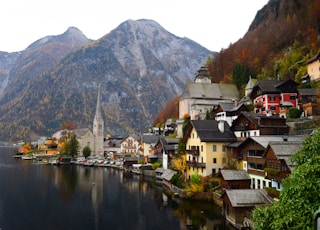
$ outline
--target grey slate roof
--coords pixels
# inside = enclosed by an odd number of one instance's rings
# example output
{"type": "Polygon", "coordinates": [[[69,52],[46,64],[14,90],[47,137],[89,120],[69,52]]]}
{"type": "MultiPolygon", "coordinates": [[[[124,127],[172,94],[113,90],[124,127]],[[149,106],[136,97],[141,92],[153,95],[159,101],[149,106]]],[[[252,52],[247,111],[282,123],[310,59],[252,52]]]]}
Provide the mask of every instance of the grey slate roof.
{"type": "Polygon", "coordinates": [[[210,83],[204,83],[188,82],[185,90],[181,97],[182,99],[185,98],[191,98],[216,99],[223,100],[221,99],[226,99],[230,100],[239,98],[239,92],[236,86],[237,85],[232,84],[210,83]]]}
{"type": "Polygon", "coordinates": [[[79,138],[83,136],[85,135],[83,134],[87,134],[85,133],[91,130],[88,128],[81,128],[79,129],[75,129],[71,131],[79,138]]]}
{"type": "Polygon", "coordinates": [[[250,177],[248,173],[246,172],[248,171],[242,170],[221,170],[221,174],[225,181],[226,180],[250,180],[250,177]]]}
{"type": "Polygon", "coordinates": [[[199,137],[202,142],[232,142],[236,141],[236,138],[233,132],[230,131],[230,128],[227,122],[224,122],[224,132],[221,132],[218,127],[218,121],[214,120],[191,120],[191,123],[193,127],[196,131],[199,137]]]}
{"type": "Polygon", "coordinates": [[[272,199],[267,193],[264,189],[234,189],[232,190],[227,190],[225,191],[227,196],[228,196],[231,203],[232,207],[252,207],[258,205],[263,205],[270,204],[272,203],[272,199]]]}
{"type": "Polygon", "coordinates": [[[236,111],[244,104],[242,103],[238,103],[238,105],[234,105],[236,104],[232,102],[219,102],[219,104],[222,110],[226,112],[231,112],[236,111]]]}
{"type": "Polygon", "coordinates": [[[171,179],[177,172],[173,170],[169,169],[165,169],[161,177],[162,179],[166,179],[164,180],[170,181],[171,179]]]}
{"type": "Polygon", "coordinates": [[[146,135],[142,135],[142,142],[150,144],[154,144],[158,143],[158,142],[160,138],[160,136],[156,135],[148,134],[144,134],[146,135]]]}
{"type": "MultiPolygon", "coordinates": [[[[283,136],[279,135],[265,135],[261,136],[254,136],[248,137],[258,143],[265,148],[267,148],[269,143],[272,142],[285,142],[283,138],[284,138],[283,136]]],[[[293,136],[289,135],[291,136],[286,136],[287,140],[287,142],[302,142],[304,138],[303,136],[293,136]]]]}
{"type": "Polygon", "coordinates": [[[285,160],[286,163],[292,172],[294,166],[290,161],[290,157],[297,152],[302,149],[302,142],[300,141],[294,141],[286,142],[280,141],[282,142],[269,142],[269,148],[271,148],[277,157],[278,159],[282,159],[285,160]]]}

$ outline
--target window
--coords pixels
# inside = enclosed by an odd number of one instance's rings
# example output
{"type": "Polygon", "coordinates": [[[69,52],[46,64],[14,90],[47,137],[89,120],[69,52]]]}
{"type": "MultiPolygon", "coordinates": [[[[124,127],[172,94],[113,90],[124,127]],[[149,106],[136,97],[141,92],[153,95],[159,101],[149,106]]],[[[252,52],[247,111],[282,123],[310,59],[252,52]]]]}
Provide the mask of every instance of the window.
{"type": "Polygon", "coordinates": [[[192,139],[194,139],[194,133],[192,133],[192,139]]]}
{"type": "Polygon", "coordinates": [[[216,145],[213,145],[212,149],[214,152],[218,150],[217,149],[216,145]]]}
{"type": "Polygon", "coordinates": [[[275,97],[274,96],[270,96],[270,101],[275,101],[275,97]]]}
{"type": "Polygon", "coordinates": [[[225,151],[225,145],[222,145],[222,151],[225,151]]]}
{"type": "Polygon", "coordinates": [[[203,152],[203,146],[201,144],[201,152],[203,152]]]}
{"type": "Polygon", "coordinates": [[[294,96],[290,96],[290,100],[295,100],[297,98],[294,96]]]}
{"type": "Polygon", "coordinates": [[[213,163],[216,164],[217,163],[217,159],[215,158],[213,158],[213,163]]]}
{"type": "Polygon", "coordinates": [[[270,110],[276,110],[276,106],[270,106],[270,110]]]}

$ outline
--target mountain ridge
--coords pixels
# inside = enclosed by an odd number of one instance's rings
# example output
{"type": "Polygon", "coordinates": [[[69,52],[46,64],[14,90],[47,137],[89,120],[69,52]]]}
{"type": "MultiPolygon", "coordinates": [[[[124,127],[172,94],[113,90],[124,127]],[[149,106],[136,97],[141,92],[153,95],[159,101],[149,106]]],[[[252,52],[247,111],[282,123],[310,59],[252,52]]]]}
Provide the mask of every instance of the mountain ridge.
{"type": "MultiPolygon", "coordinates": [[[[129,20],[122,23],[116,28],[98,40],[82,39],[69,39],[64,37],[67,33],[56,36],[49,36],[32,43],[26,50],[22,51],[16,66],[10,70],[10,81],[0,102],[0,126],[5,132],[1,133],[0,140],[9,137],[13,140],[25,138],[36,135],[49,135],[56,131],[65,120],[74,120],[79,127],[91,127],[95,108],[97,86],[101,84],[102,104],[103,114],[107,132],[113,134],[122,134],[139,131],[151,125],[156,114],[171,100],[182,92],[186,82],[193,78],[197,70],[213,53],[200,45],[188,39],[180,38],[167,31],[154,21],[144,19],[135,21],[129,20]],[[38,67],[36,60],[40,63],[45,63],[38,67]],[[63,50],[56,49],[60,46],[63,50]]],[[[69,32],[74,35],[80,32],[73,27],[69,32]]]]}

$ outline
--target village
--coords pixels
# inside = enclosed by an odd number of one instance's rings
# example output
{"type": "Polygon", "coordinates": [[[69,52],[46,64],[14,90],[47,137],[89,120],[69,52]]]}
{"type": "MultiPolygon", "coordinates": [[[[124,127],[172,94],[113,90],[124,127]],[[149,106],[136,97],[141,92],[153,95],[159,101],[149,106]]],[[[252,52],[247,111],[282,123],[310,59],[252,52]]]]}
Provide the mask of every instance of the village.
{"type": "MultiPolygon", "coordinates": [[[[69,130],[60,130],[49,138],[43,137],[33,144],[37,147],[37,151],[30,154],[30,149],[20,149],[20,155],[22,159],[32,159],[37,158],[50,164],[67,164],[71,163],[87,166],[97,166],[114,167],[134,173],[153,177],[171,190],[174,196],[179,196],[183,198],[190,197],[190,193],[176,185],[172,179],[175,175],[181,175],[187,183],[192,181],[195,175],[202,178],[210,177],[218,178],[218,185],[212,188],[208,199],[214,200],[223,207],[223,213],[228,221],[237,228],[251,226],[250,217],[252,210],[258,205],[268,205],[277,199],[277,194],[282,190],[282,181],[291,174],[295,167],[290,161],[290,157],[302,148],[302,143],[305,138],[316,131],[316,127],[296,129],[296,124],[302,124],[310,122],[316,122],[319,115],[316,106],[316,88],[298,88],[298,84],[292,80],[261,80],[250,78],[242,95],[234,84],[212,83],[207,67],[201,66],[193,82],[188,82],[184,91],[179,100],[179,119],[167,119],[163,127],[153,127],[142,133],[131,133],[124,137],[115,135],[104,136],[104,122],[101,110],[100,86],[98,92],[96,112],[93,122],[93,129],[85,128],[69,130]],[[77,157],[61,157],[60,152],[63,138],[74,135],[78,143],[78,152],[77,157]],[[91,150],[89,156],[82,151],[87,147],[91,150]],[[297,117],[293,117],[292,111],[299,112],[297,117]],[[214,118],[208,119],[208,113],[214,114],[214,118]]],[[[303,78],[303,83],[316,81],[320,79],[320,70],[319,66],[320,54],[307,61],[308,75],[303,78]]]]}

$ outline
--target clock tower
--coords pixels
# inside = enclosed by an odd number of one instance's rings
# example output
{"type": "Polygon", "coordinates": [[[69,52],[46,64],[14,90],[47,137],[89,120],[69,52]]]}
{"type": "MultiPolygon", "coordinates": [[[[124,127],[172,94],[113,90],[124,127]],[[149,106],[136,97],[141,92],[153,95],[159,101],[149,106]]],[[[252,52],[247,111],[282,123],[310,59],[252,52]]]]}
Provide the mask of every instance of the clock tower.
{"type": "Polygon", "coordinates": [[[101,86],[99,83],[98,92],[97,101],[95,117],[94,116],[93,126],[94,144],[94,148],[93,155],[104,155],[104,150],[103,146],[104,140],[104,123],[102,115],[101,106],[101,86]]]}

